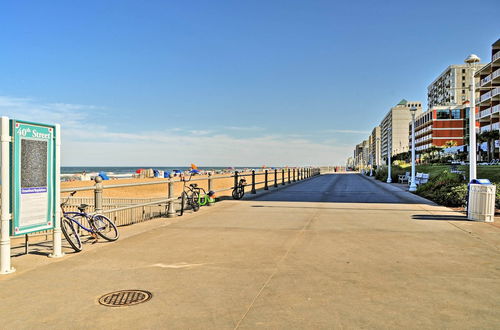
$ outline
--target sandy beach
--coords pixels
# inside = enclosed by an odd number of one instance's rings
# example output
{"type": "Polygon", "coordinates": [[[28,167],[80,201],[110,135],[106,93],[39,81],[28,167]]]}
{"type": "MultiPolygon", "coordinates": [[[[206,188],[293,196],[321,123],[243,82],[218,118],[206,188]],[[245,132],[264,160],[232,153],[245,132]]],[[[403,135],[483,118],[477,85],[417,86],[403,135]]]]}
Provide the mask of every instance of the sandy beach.
{"type": "MultiPolygon", "coordinates": [[[[169,179],[157,178],[132,178],[130,179],[122,179],[106,180],[102,182],[104,186],[123,184],[155,182],[161,182],[163,183],[141,186],[113,188],[104,189],[103,197],[114,198],[160,198],[168,196],[168,185],[169,179]]],[[[213,175],[213,185],[212,190],[218,190],[227,189],[229,190],[217,192],[217,197],[227,196],[231,196],[231,189],[234,184],[234,178],[228,177],[231,174],[223,174],[219,175],[213,175]]],[[[94,181],[71,181],[71,182],[61,182],[61,189],[88,187],[94,186],[94,181]]],[[[192,183],[196,183],[207,191],[208,188],[208,175],[197,175],[192,177],[192,183]]],[[[183,187],[183,182],[178,182],[179,178],[174,178],[175,195],[180,197],[183,187]]],[[[89,191],[79,191],[74,197],[92,197],[95,193],[90,189],[89,191]]],[[[274,185],[274,171],[269,169],[268,180],[268,186],[274,185]]],[[[263,182],[265,177],[263,172],[256,172],[256,182],[263,182]]],[[[280,171],[278,171],[278,182],[280,185],[282,176],[280,171]]],[[[247,184],[251,184],[251,176],[246,176],[247,184]]],[[[256,184],[257,189],[264,187],[264,183],[256,184]]],[[[247,186],[244,191],[250,192],[252,186],[247,186]]],[[[285,180],[288,182],[287,172],[285,170],[285,180]]],[[[62,197],[67,196],[69,193],[62,193],[62,197]]],[[[240,174],[250,175],[250,172],[240,174]]],[[[291,172],[291,179],[293,180],[293,172],[291,172]]]]}

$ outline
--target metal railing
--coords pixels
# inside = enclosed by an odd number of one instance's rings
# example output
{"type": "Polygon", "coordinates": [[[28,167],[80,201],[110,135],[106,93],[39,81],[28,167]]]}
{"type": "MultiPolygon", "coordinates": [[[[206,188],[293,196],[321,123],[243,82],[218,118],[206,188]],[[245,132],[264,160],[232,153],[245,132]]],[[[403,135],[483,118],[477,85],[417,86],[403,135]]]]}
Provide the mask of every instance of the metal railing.
{"type": "MultiPolygon", "coordinates": [[[[176,182],[184,182],[180,179],[172,178],[167,180],[121,184],[111,184],[103,185],[101,177],[96,177],[95,184],[91,186],[60,189],[62,194],[77,191],[94,191],[94,197],[72,197],[67,210],[76,210],[79,203],[88,204],[90,212],[95,213],[105,214],[119,226],[132,224],[161,216],[173,217],[177,216],[176,210],[180,199],[174,194],[176,182]],[[136,187],[161,184],[168,185],[168,193],[165,198],[149,199],[103,197],[104,190],[110,189],[136,187]]],[[[257,172],[254,170],[242,173],[236,171],[231,175],[214,176],[210,175],[205,177],[193,178],[189,181],[206,181],[207,191],[212,190],[216,193],[232,190],[237,186],[240,178],[245,177],[250,177],[244,187],[251,187],[250,194],[256,194],[258,185],[265,190],[269,190],[271,186],[276,187],[307,179],[320,174],[320,168],[288,168],[265,170],[257,172]],[[234,185],[215,190],[214,181],[229,178],[233,178],[234,185]]]]}

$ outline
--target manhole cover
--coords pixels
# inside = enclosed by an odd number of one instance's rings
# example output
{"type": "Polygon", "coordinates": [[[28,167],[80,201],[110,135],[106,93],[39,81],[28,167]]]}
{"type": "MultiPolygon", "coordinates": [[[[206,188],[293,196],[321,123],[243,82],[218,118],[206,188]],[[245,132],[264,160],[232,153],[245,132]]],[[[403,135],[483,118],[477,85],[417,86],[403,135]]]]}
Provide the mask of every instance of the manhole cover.
{"type": "Polygon", "coordinates": [[[114,307],[118,307],[129,306],[139,304],[147,301],[152,298],[152,293],[144,290],[119,290],[121,291],[112,292],[105,295],[99,298],[99,303],[105,306],[114,307]]]}

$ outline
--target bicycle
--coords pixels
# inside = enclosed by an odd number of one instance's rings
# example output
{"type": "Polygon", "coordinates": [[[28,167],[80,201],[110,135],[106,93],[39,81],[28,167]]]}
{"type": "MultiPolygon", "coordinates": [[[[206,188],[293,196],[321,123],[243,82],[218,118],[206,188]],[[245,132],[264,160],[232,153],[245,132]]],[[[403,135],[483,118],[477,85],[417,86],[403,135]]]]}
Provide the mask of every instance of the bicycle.
{"type": "Polygon", "coordinates": [[[190,184],[189,186],[186,186],[186,182],[190,181],[192,176],[192,172],[190,176],[189,175],[189,180],[186,180],[183,176],[181,180],[185,183],[183,183],[183,192],[182,192],[180,197],[181,201],[180,216],[182,216],[184,212],[185,208],[186,210],[189,205],[193,211],[196,212],[199,210],[200,206],[198,202],[199,195],[196,189],[193,189],[198,185],[194,184],[190,184]]]}
{"type": "Polygon", "coordinates": [[[116,241],[119,237],[119,233],[115,224],[104,215],[96,214],[92,215],[85,212],[86,208],[90,205],[82,204],[76,208],[81,212],[65,212],[64,207],[69,201],[69,200],[77,191],[73,191],[68,198],[60,205],[63,215],[61,222],[61,227],[63,234],[68,242],[75,251],[78,252],[82,251],[82,244],[79,232],[80,228],[90,233],[93,238],[97,240],[99,236],[108,241],[116,241]],[[90,228],[85,227],[82,223],[84,219],[89,223],[90,228]]]}
{"type": "Polygon", "coordinates": [[[244,188],[246,185],[246,180],[245,178],[241,178],[238,183],[236,187],[233,188],[232,195],[233,199],[237,200],[241,199],[244,195],[244,188]]]}

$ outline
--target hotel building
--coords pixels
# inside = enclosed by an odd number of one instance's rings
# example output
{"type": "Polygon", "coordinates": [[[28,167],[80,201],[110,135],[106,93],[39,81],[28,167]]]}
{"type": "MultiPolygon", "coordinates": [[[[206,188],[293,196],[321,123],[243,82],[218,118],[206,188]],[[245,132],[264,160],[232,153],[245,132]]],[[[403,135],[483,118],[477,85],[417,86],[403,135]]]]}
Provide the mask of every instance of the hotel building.
{"type": "Polygon", "coordinates": [[[470,84],[472,77],[472,69],[480,69],[484,64],[477,63],[472,66],[465,64],[448,66],[427,88],[428,108],[430,109],[436,106],[451,106],[461,104],[465,101],[470,99],[470,84]]]}
{"type": "Polygon", "coordinates": [[[369,144],[368,140],[364,140],[355,147],[354,154],[355,167],[359,169],[366,167],[369,163],[369,144]]]}
{"type": "MultiPolygon", "coordinates": [[[[491,56],[491,62],[478,70],[475,75],[476,79],[476,95],[480,95],[476,100],[476,104],[478,113],[477,118],[479,122],[479,132],[500,131],[500,125],[499,120],[500,114],[500,38],[492,45],[491,56]]],[[[494,158],[498,158],[500,144],[498,139],[494,144],[494,158]]]]}
{"type": "MultiPolygon", "coordinates": [[[[448,107],[442,106],[433,108],[415,117],[415,149],[417,153],[421,153],[433,146],[443,147],[449,141],[453,141],[458,147],[466,144],[465,137],[466,139],[468,125],[467,124],[469,107],[463,106],[448,107]]],[[[411,120],[409,126],[409,144],[411,147],[411,120]]]]}
{"type": "Polygon", "coordinates": [[[381,131],[380,126],[376,126],[372,131],[372,132],[369,138],[369,155],[370,159],[373,163],[372,165],[377,167],[381,165],[381,131]]]}
{"type": "Polygon", "coordinates": [[[388,150],[390,150],[392,156],[400,153],[409,151],[408,136],[408,123],[411,122],[411,118],[410,107],[416,107],[417,109],[416,116],[420,115],[422,112],[421,102],[415,101],[408,101],[403,99],[395,106],[391,108],[382,121],[380,125],[381,145],[381,156],[385,163],[388,154],[388,150]]]}

